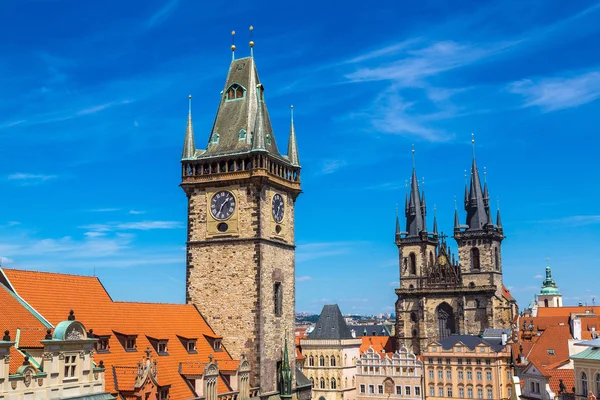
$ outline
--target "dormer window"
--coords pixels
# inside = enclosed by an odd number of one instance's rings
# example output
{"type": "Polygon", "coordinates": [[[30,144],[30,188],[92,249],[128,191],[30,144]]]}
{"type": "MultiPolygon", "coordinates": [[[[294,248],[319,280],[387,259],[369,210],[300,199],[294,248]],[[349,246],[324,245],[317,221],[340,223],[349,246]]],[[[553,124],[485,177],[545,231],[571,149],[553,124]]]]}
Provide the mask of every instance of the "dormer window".
{"type": "Polygon", "coordinates": [[[165,340],[163,341],[159,341],[157,345],[157,351],[158,355],[166,355],[168,354],[167,349],[167,341],[165,340]]]}
{"type": "Polygon", "coordinates": [[[260,102],[264,102],[264,86],[261,84],[260,83],[257,87],[258,91],[258,97],[260,102]]]}
{"type": "Polygon", "coordinates": [[[187,341],[187,349],[188,353],[196,353],[196,341],[195,339],[191,339],[187,341]]]}
{"type": "Polygon", "coordinates": [[[244,140],[246,139],[247,131],[244,129],[240,129],[239,133],[238,134],[238,140],[244,140]]]}
{"type": "Polygon", "coordinates": [[[227,94],[226,101],[232,101],[239,100],[245,98],[245,96],[246,90],[240,85],[236,83],[233,83],[227,90],[227,94]]]}
{"type": "Polygon", "coordinates": [[[98,341],[95,346],[96,348],[96,352],[101,353],[108,353],[109,351],[109,336],[97,336],[98,340],[98,341]]]}
{"type": "Polygon", "coordinates": [[[131,351],[135,350],[136,346],[136,338],[127,338],[125,344],[126,342],[125,348],[126,350],[131,351]]]}
{"type": "Polygon", "coordinates": [[[64,378],[74,378],[76,373],[77,361],[77,355],[68,355],[63,359],[65,360],[64,369],[64,378]]]}
{"type": "Polygon", "coordinates": [[[115,332],[114,332],[119,341],[123,347],[127,352],[132,352],[137,351],[137,346],[136,342],[137,338],[137,335],[129,335],[121,333],[115,332]]]}
{"type": "Polygon", "coordinates": [[[159,400],[167,400],[169,397],[169,393],[168,389],[161,389],[159,393],[159,400]]]}
{"type": "Polygon", "coordinates": [[[213,347],[214,351],[221,351],[221,340],[219,339],[215,339],[213,343],[213,347]]]}
{"type": "Polygon", "coordinates": [[[214,144],[218,144],[219,142],[219,134],[215,132],[212,136],[211,141],[214,144]]]}
{"type": "Polygon", "coordinates": [[[269,147],[270,146],[272,142],[271,137],[268,133],[266,136],[266,143],[269,147]]]}

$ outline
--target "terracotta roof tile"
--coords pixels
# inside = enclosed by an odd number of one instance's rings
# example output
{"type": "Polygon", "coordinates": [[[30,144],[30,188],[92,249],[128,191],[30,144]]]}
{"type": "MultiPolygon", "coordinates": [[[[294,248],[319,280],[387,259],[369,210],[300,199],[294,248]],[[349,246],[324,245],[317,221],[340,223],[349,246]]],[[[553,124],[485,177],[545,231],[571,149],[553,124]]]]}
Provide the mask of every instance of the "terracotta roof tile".
{"type": "MultiPolygon", "coordinates": [[[[142,360],[145,348],[150,348],[152,357],[157,361],[161,385],[170,385],[170,397],[176,399],[189,398],[194,396],[184,377],[179,374],[179,362],[208,362],[208,356],[212,353],[217,362],[232,361],[226,350],[215,351],[204,335],[216,336],[193,305],[185,304],[165,304],[126,302],[114,302],[96,277],[80,276],[43,272],[2,269],[17,293],[51,323],[55,325],[68,317],[69,310],[73,309],[77,320],[81,321],[88,329],[92,328],[96,335],[110,335],[108,353],[96,353],[95,362],[103,360],[108,372],[113,366],[124,367],[136,367],[138,362],[142,360]],[[115,332],[119,332],[129,335],[137,335],[136,346],[139,351],[125,351],[115,332]],[[149,338],[168,339],[168,355],[158,356],[149,338]],[[190,355],[179,337],[197,339],[196,346],[197,353],[190,355]]],[[[120,381],[116,382],[114,373],[105,373],[106,391],[116,394],[115,384],[121,385],[120,381]]],[[[231,391],[226,383],[220,379],[218,386],[219,393],[231,391]]]]}
{"type": "Polygon", "coordinates": [[[572,338],[570,331],[570,327],[566,325],[561,326],[556,325],[550,326],[542,333],[529,353],[527,357],[529,361],[533,362],[542,367],[549,365],[569,357],[568,340],[572,338]]]}
{"type": "Polygon", "coordinates": [[[45,339],[47,328],[20,328],[19,333],[18,348],[43,348],[43,345],[40,341],[45,339]]]}
{"type": "Polygon", "coordinates": [[[390,336],[361,336],[362,342],[360,349],[361,354],[368,350],[371,346],[375,352],[380,354],[385,353],[393,353],[393,342],[390,336]]]}
{"type": "Polygon", "coordinates": [[[502,289],[503,295],[506,299],[510,301],[514,301],[515,300],[514,298],[508,289],[503,284],[502,289]]]}
{"type": "Polygon", "coordinates": [[[569,307],[542,307],[538,308],[538,317],[561,316],[565,317],[569,317],[572,313],[585,314],[587,313],[599,315],[600,313],[600,306],[571,306],[569,307]]]}
{"type": "Polygon", "coordinates": [[[551,390],[556,394],[558,394],[560,390],[560,380],[562,379],[566,387],[568,392],[572,392],[572,388],[576,387],[575,386],[574,369],[551,369],[546,371],[550,377],[549,382],[551,390]]]}

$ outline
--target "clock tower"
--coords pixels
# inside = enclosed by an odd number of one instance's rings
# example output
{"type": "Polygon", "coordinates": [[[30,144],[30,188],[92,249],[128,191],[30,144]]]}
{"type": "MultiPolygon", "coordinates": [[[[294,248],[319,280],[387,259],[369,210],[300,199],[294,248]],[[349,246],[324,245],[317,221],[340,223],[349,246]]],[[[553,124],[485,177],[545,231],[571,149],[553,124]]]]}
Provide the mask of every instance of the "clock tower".
{"type": "MultiPolygon", "coordinates": [[[[265,100],[265,89],[258,76],[254,57],[232,59],[206,149],[195,147],[191,111],[191,100],[182,158],[182,186],[188,200],[187,264],[186,275],[186,301],[195,305],[235,359],[245,356],[251,363],[251,386],[260,388],[261,398],[280,393],[284,343],[288,343],[288,353],[295,354],[294,340],[284,342],[285,331],[294,329],[295,313],[295,265],[294,210],[296,198],[300,193],[300,168],[292,113],[287,155],[281,155],[276,142],[265,100]]],[[[292,374],[295,370],[293,356],[290,361],[292,374]]]]}

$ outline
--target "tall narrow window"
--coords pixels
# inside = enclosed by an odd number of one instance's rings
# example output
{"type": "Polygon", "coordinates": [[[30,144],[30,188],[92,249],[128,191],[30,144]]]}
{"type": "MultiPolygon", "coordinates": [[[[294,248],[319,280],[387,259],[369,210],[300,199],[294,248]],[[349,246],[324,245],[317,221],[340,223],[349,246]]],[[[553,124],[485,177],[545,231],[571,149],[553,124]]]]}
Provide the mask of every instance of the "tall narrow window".
{"type": "Polygon", "coordinates": [[[412,275],[416,275],[416,256],[414,253],[410,253],[409,258],[409,273],[412,275]]]}
{"type": "Polygon", "coordinates": [[[336,361],[334,356],[332,355],[330,358],[330,366],[336,366],[336,361]]]}
{"type": "Polygon", "coordinates": [[[479,249],[475,247],[471,249],[471,268],[475,270],[479,270],[480,268],[480,256],[479,249]]]}
{"type": "Polygon", "coordinates": [[[320,356],[319,361],[319,366],[325,366],[325,360],[323,356],[320,356]]]}
{"type": "Polygon", "coordinates": [[[588,392],[587,377],[586,373],[582,371],[581,376],[581,384],[582,390],[581,395],[588,397],[587,396],[588,392]]]}
{"type": "Polygon", "coordinates": [[[498,272],[500,269],[499,256],[498,247],[494,248],[495,267],[495,268],[498,272]]]}
{"type": "Polygon", "coordinates": [[[283,297],[282,283],[280,282],[275,282],[274,287],[274,310],[275,316],[279,317],[282,316],[283,310],[283,301],[282,297],[283,297]]]}
{"type": "Polygon", "coordinates": [[[314,366],[314,358],[311,354],[311,356],[309,356],[309,366],[314,366]]]}
{"type": "Polygon", "coordinates": [[[331,378],[331,384],[330,388],[332,389],[336,389],[336,382],[335,378],[331,378]]]}
{"type": "Polygon", "coordinates": [[[600,374],[596,374],[596,380],[595,378],[596,384],[596,396],[599,397],[600,395],[600,374]]]}
{"type": "Polygon", "coordinates": [[[549,304],[548,299],[544,299],[544,305],[547,309],[549,306],[549,304]]]}
{"type": "Polygon", "coordinates": [[[431,268],[434,264],[434,260],[433,253],[434,252],[430,251],[429,256],[429,262],[431,268]]]}
{"type": "Polygon", "coordinates": [[[325,382],[324,378],[320,378],[320,387],[321,389],[325,389],[325,382]]]}

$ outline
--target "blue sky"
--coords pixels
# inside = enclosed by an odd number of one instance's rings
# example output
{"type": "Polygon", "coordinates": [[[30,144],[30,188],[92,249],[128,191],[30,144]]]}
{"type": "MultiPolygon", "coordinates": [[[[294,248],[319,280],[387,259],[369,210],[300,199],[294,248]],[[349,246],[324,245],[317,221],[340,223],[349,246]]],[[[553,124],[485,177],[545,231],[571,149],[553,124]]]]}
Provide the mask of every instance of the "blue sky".
{"type": "Polygon", "coordinates": [[[297,310],[319,312],[324,303],[339,303],[343,312],[374,313],[393,311],[398,280],[397,249],[393,243],[395,207],[404,200],[405,184],[411,173],[411,144],[415,145],[417,171],[427,195],[430,225],[435,204],[440,230],[451,233],[455,198],[462,198],[465,171],[471,164],[470,134],[475,132],[478,166],[486,168],[491,197],[500,201],[506,238],[503,248],[504,280],[523,309],[539,289],[548,257],[566,304],[593,301],[600,268],[597,253],[600,223],[598,165],[600,110],[600,5],[597,1],[381,2],[279,2],[115,1],[7,0],[0,7],[4,17],[0,29],[0,179],[4,182],[0,205],[0,252],[4,266],[99,276],[114,299],[168,302],[184,302],[186,197],[179,187],[180,159],[187,113],[187,95],[192,93],[196,144],[206,144],[230,60],[231,29],[236,31],[237,56],[247,56],[248,26],[254,25],[255,55],[279,146],[285,149],[289,125],[289,105],[294,103],[304,191],[297,201],[297,310]],[[323,207],[323,199],[336,207],[323,207]]]}

